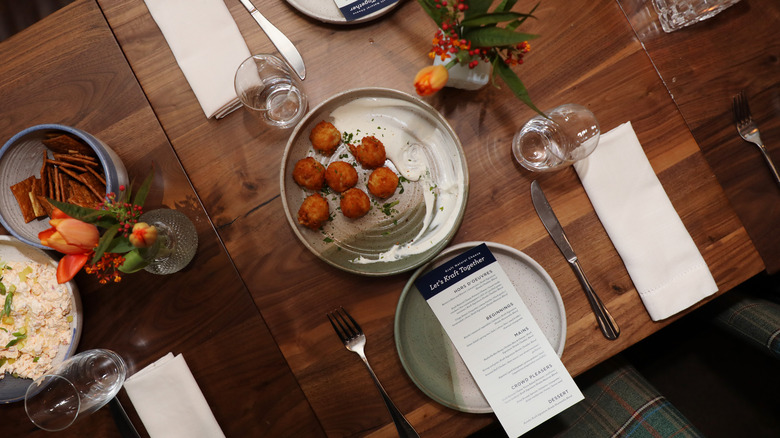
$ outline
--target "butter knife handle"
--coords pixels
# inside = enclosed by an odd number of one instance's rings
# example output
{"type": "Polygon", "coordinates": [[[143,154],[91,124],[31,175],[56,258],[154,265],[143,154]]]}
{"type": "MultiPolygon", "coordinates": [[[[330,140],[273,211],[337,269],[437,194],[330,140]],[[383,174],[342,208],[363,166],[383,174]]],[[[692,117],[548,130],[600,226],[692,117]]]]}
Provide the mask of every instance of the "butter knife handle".
{"type": "Polygon", "coordinates": [[[599,326],[606,339],[613,340],[618,338],[620,331],[615,321],[603,303],[593,289],[577,259],[570,263],[572,268],[585,292],[590,305],[594,313],[599,326]]]}

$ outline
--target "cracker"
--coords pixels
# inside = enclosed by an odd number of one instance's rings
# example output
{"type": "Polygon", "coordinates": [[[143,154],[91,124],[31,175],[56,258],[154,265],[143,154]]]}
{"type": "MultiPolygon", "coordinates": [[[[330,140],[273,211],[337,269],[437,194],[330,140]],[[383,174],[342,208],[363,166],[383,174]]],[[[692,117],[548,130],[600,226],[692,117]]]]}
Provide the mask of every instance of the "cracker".
{"type": "Polygon", "coordinates": [[[94,194],[101,199],[105,197],[106,191],[106,187],[104,183],[97,177],[93,174],[89,172],[84,173],[80,174],[78,179],[94,194]]]}
{"type": "Polygon", "coordinates": [[[54,207],[53,206],[45,196],[40,196],[40,194],[37,198],[37,199],[39,203],[44,210],[46,216],[51,217],[53,212],[54,207]]]}
{"type": "Polygon", "coordinates": [[[69,180],[69,195],[67,199],[69,203],[83,207],[91,208],[95,208],[98,202],[98,198],[84,185],[74,180],[69,180]]]}
{"type": "Polygon", "coordinates": [[[88,155],[93,152],[91,148],[78,140],[66,134],[62,134],[46,139],[42,140],[44,145],[53,152],[66,154],[72,151],[79,154],[88,155]]]}
{"type": "Polygon", "coordinates": [[[31,192],[36,179],[33,175],[26,179],[15,184],[10,187],[16,199],[22,213],[25,223],[28,223],[36,218],[30,199],[29,194],[31,192]]]}

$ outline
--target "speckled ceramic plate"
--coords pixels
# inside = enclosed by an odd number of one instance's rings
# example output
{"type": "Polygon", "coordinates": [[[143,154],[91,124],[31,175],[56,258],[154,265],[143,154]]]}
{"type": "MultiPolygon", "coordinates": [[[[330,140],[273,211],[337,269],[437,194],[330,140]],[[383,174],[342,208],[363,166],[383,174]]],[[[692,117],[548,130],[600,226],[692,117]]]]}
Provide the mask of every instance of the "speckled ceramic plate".
{"type": "MultiPolygon", "coordinates": [[[[19,262],[30,261],[53,266],[56,270],[57,262],[43,251],[25,244],[19,240],[10,236],[0,236],[0,260],[7,262],[19,262]]],[[[54,360],[53,365],[57,365],[74,354],[80,339],[82,327],[82,318],[81,301],[74,281],[70,281],[66,286],[71,295],[71,306],[73,318],[71,325],[72,336],[69,345],[61,345],[57,355],[54,360]]],[[[14,377],[6,374],[0,381],[0,403],[9,403],[23,400],[26,390],[33,380],[14,377]]]]}
{"type": "MultiPolygon", "coordinates": [[[[440,323],[414,284],[418,277],[458,255],[483,242],[467,242],[448,248],[432,261],[415,272],[403,290],[397,306],[395,318],[395,341],[401,361],[408,375],[423,392],[434,400],[450,408],[469,413],[491,413],[491,409],[440,323]]],[[[566,318],[564,306],[557,288],[547,272],[535,261],[520,251],[502,244],[487,242],[489,248],[517,291],[559,357],[563,352],[566,335],[566,318]]]]}
{"type": "Polygon", "coordinates": [[[347,21],[337,6],[334,0],[287,0],[288,3],[302,13],[316,19],[327,23],[344,25],[361,23],[377,19],[394,9],[400,2],[400,0],[377,11],[353,21],[347,21]]]}
{"type": "Polygon", "coordinates": [[[382,88],[361,88],[347,91],[331,97],[308,113],[293,131],[286,148],[281,165],[280,182],[283,205],[289,224],[306,247],[327,263],[349,272],[374,276],[389,275],[413,269],[430,260],[448,244],[459,227],[465,209],[468,191],[468,170],[459,139],[447,121],[431,106],[417,98],[399,91],[382,88]],[[292,176],[295,165],[300,159],[311,156],[326,167],[333,161],[345,161],[354,165],[359,177],[357,187],[368,193],[366,186],[370,171],[357,164],[344,141],[330,157],[313,150],[309,135],[315,125],[323,120],[331,122],[346,137],[358,144],[363,136],[374,136],[385,145],[388,157],[385,165],[401,176],[400,185],[392,197],[383,200],[370,195],[371,210],[360,219],[348,219],[340,212],[340,195],[326,188],[320,192],[328,201],[331,220],[325,222],[321,229],[313,230],[298,224],[298,212],[305,198],[314,193],[297,185],[292,176]]]}

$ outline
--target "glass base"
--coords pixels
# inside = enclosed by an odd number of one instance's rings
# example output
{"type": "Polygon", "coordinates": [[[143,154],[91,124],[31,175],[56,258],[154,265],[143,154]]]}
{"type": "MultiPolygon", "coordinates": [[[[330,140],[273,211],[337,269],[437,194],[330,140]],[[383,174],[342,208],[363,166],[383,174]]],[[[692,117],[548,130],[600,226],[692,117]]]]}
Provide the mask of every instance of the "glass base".
{"type": "Polygon", "coordinates": [[[167,209],[158,209],[143,214],[139,220],[157,228],[158,234],[157,240],[153,248],[157,251],[151,251],[156,255],[144,269],[152,274],[164,275],[178,272],[189,264],[196,252],[198,244],[197,232],[193,224],[187,216],[175,210],[167,209]]]}

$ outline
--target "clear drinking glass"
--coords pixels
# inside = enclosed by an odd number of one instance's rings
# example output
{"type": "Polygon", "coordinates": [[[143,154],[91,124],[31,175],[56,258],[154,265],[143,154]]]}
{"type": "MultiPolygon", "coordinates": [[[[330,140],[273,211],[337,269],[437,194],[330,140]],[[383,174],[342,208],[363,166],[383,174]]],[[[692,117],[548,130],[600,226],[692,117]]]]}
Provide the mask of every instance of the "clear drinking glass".
{"type": "Polygon", "coordinates": [[[671,32],[692,24],[705,20],[719,13],[729,7],[737,3],[740,0],[653,0],[652,3],[656,10],[662,27],[665,32],[671,32]]]}
{"type": "Polygon", "coordinates": [[[546,112],[547,118],[538,115],[527,122],[516,134],[513,139],[512,150],[515,159],[525,168],[532,171],[543,172],[558,170],[588,156],[597,146],[600,134],[599,124],[592,112],[583,106],[575,104],[564,104],[546,112]]]}
{"type": "Polygon", "coordinates": [[[96,411],[109,402],[121,389],[127,373],[127,367],[122,357],[112,351],[104,349],[94,349],[77,354],[66,360],[43,376],[34,381],[28,388],[25,397],[25,410],[31,421],[38,427],[47,431],[58,431],[67,428],[79,418],[96,411]]]}
{"type": "Polygon", "coordinates": [[[236,94],[247,110],[270,125],[282,128],[288,128],[294,126],[303,116],[307,109],[307,99],[302,89],[301,82],[284,61],[272,55],[260,54],[246,59],[239,67],[236,73],[234,82],[236,94]]]}
{"type": "Polygon", "coordinates": [[[196,252],[198,244],[197,232],[193,223],[187,216],[177,210],[167,209],[156,209],[143,214],[138,220],[153,226],[157,229],[157,239],[148,253],[153,254],[151,261],[144,269],[150,273],[162,275],[174,273],[179,271],[189,264],[196,252]]]}

